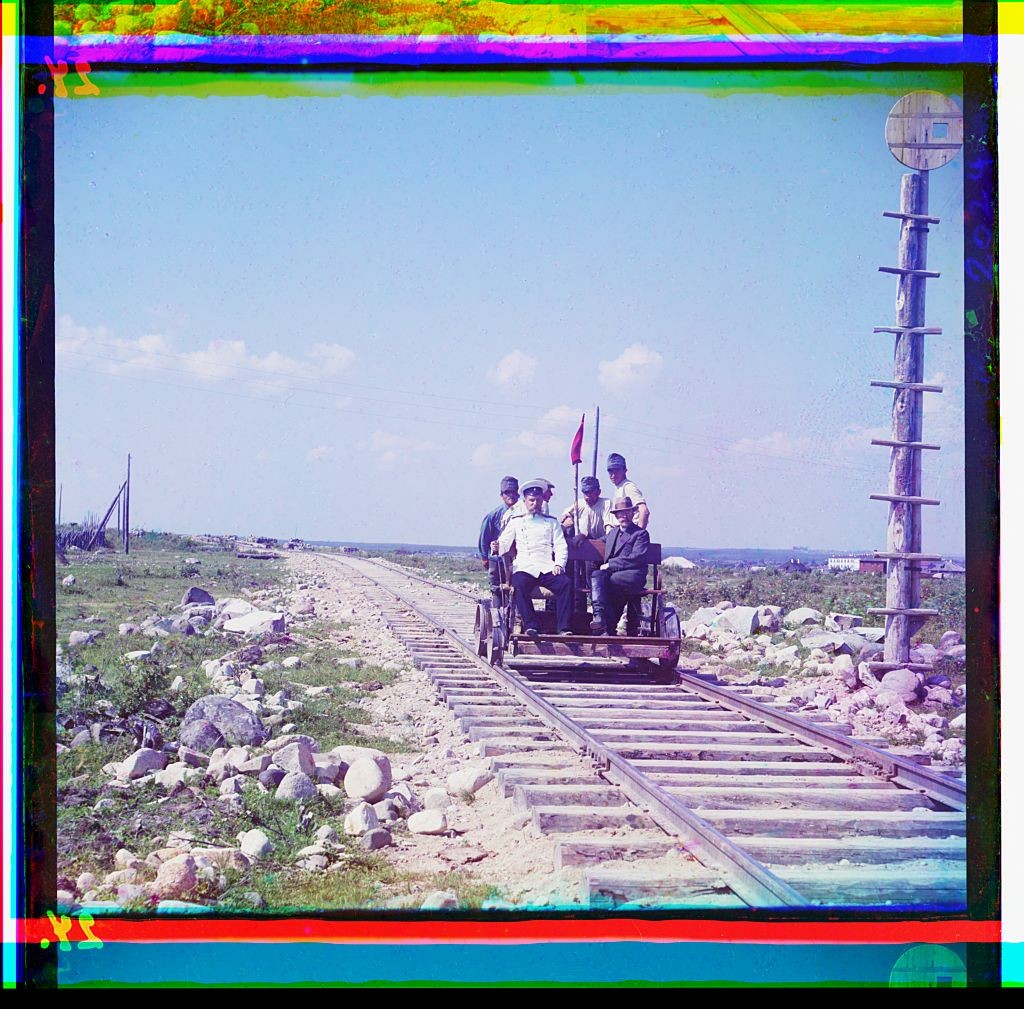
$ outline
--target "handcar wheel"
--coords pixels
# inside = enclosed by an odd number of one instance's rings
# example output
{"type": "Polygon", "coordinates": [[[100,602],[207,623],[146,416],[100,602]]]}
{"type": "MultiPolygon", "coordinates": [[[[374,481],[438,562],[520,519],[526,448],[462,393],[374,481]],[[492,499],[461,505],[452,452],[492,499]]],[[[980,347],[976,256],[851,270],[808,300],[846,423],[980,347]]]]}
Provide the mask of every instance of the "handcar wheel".
{"type": "Polygon", "coordinates": [[[501,630],[500,625],[496,625],[493,629],[488,641],[487,655],[486,656],[490,665],[495,666],[500,666],[503,660],[504,652],[504,636],[501,630]]]}
{"type": "Polygon", "coordinates": [[[481,657],[487,657],[489,650],[489,645],[492,635],[492,613],[490,603],[486,602],[479,602],[477,608],[475,622],[475,632],[477,636],[477,654],[481,657]]]}
{"type": "MultiPolygon", "coordinates": [[[[670,640],[682,642],[681,626],[677,612],[671,607],[666,607],[662,613],[660,623],[660,637],[670,640]]],[[[679,650],[672,659],[658,659],[661,669],[670,672],[675,670],[679,662],[679,650]]]]}

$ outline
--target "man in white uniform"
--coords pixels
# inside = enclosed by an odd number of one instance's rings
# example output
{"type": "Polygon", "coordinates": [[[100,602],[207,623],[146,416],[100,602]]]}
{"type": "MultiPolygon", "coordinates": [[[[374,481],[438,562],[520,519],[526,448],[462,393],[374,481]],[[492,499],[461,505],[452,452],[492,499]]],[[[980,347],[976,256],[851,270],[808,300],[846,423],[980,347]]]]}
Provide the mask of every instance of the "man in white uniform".
{"type": "Polygon", "coordinates": [[[522,485],[521,492],[526,503],[527,514],[511,518],[498,540],[498,553],[504,556],[515,544],[516,554],[511,578],[517,608],[526,634],[535,638],[539,633],[539,626],[531,592],[538,586],[551,590],[555,596],[558,634],[571,634],[571,603],[570,582],[564,571],[568,555],[568,548],[558,519],[542,513],[541,509],[548,482],[541,480],[531,480],[522,485]]]}
{"type": "MultiPolygon", "coordinates": [[[[636,484],[627,478],[627,470],[625,457],[617,453],[611,453],[607,460],[607,472],[615,488],[611,498],[618,499],[629,497],[636,509],[635,524],[642,529],[646,529],[649,521],[650,513],[643,494],[636,484]]],[[[605,523],[608,529],[615,529],[618,524],[615,517],[609,510],[606,516],[605,523]]]]}
{"type": "MultiPolygon", "coordinates": [[[[549,514],[549,502],[553,496],[554,484],[543,478],[536,478],[528,482],[539,484],[545,488],[540,509],[540,513],[545,515],[549,514]]],[[[502,530],[506,527],[511,519],[529,514],[524,496],[519,502],[514,505],[502,516],[501,523],[502,530]]]]}

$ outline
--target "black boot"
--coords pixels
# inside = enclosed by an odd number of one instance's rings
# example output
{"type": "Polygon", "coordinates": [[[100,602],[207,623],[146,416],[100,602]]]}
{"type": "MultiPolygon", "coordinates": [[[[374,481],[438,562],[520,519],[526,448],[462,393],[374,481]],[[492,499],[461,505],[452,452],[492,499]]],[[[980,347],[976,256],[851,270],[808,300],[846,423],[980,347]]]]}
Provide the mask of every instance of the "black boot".
{"type": "Polygon", "coordinates": [[[603,610],[595,609],[594,614],[594,619],[591,621],[590,628],[591,633],[598,636],[607,634],[607,629],[604,618],[603,610]]]}

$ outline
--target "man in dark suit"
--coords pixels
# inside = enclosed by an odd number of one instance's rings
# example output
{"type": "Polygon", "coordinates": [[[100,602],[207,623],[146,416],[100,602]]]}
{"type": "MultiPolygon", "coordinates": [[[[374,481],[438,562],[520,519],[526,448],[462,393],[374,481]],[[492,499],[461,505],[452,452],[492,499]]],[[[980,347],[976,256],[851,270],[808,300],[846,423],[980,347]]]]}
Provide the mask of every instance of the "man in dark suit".
{"type": "Polygon", "coordinates": [[[633,518],[637,508],[629,496],[617,499],[609,508],[619,527],[609,532],[605,539],[604,563],[591,574],[591,594],[594,616],[590,629],[594,635],[614,634],[623,610],[627,608],[626,629],[628,636],[635,636],[639,628],[639,595],[644,589],[647,572],[646,556],[650,545],[649,534],[634,523],[633,518]]]}

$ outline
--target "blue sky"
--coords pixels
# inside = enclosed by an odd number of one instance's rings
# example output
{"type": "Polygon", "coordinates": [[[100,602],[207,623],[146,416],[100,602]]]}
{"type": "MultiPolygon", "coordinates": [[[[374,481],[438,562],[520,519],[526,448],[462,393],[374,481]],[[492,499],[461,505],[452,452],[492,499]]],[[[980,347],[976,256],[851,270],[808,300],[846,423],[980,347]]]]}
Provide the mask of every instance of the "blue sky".
{"type": "MultiPolygon", "coordinates": [[[[132,522],[148,528],[376,541],[471,543],[505,472],[554,480],[557,506],[571,501],[570,442],[582,412],[588,412],[587,459],[594,403],[601,404],[601,453],[620,451],[651,504],[654,537],[669,545],[883,548],[887,508],[867,495],[885,491],[888,454],[869,439],[889,436],[891,397],[868,382],[891,377],[891,338],[871,331],[894,320],[895,279],[876,270],[895,263],[898,223],[881,215],[897,208],[901,168],[884,146],[883,129],[894,93],[786,95],[586,87],[580,86],[501,95],[396,96],[367,90],[307,97],[116,97],[60,103],[56,128],[57,468],[66,519],[106,509],[133,454],[132,522]]],[[[924,494],[944,500],[925,514],[924,549],[959,554],[963,551],[962,158],[931,177],[930,268],[943,272],[928,288],[928,322],[946,331],[927,345],[926,374],[947,392],[926,398],[925,437],[944,446],[924,459],[924,494]]],[[[908,73],[904,92],[923,86],[908,73]]]]}

